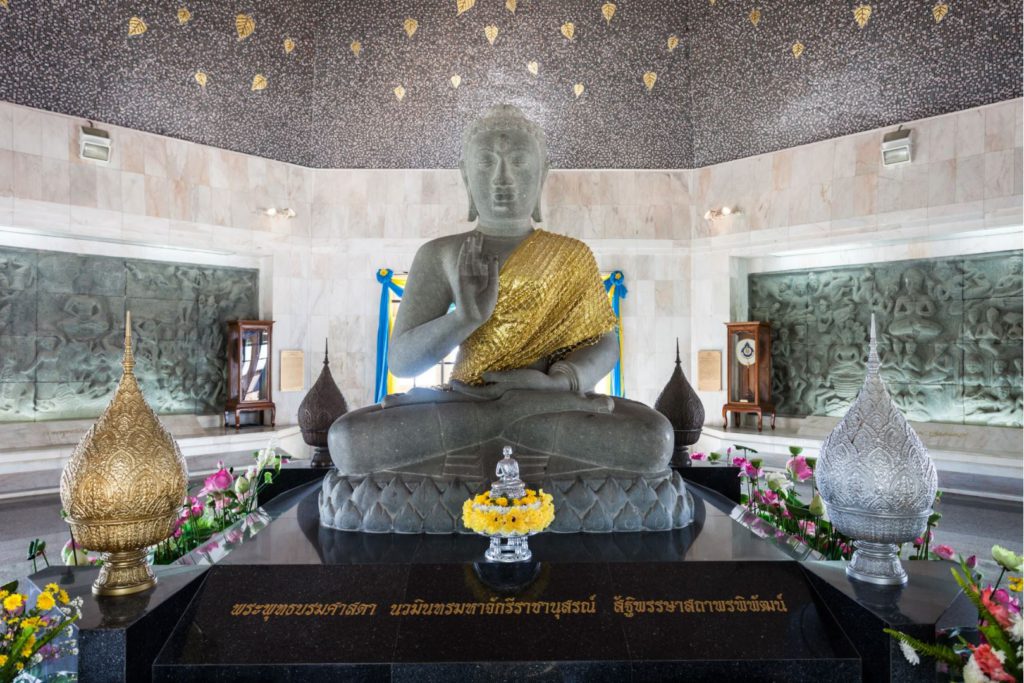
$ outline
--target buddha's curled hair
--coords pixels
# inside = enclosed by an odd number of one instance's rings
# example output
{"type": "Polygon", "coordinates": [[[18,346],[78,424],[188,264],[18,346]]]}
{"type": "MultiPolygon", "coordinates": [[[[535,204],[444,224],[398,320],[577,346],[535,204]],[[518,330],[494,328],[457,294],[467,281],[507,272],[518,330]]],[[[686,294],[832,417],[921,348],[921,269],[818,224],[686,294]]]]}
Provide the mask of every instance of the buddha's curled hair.
{"type": "Polygon", "coordinates": [[[520,130],[530,135],[537,141],[542,159],[547,159],[546,137],[540,126],[528,119],[517,106],[506,104],[500,104],[489,109],[485,114],[468,125],[463,131],[462,144],[462,151],[464,157],[469,144],[476,135],[485,131],[520,130]]]}

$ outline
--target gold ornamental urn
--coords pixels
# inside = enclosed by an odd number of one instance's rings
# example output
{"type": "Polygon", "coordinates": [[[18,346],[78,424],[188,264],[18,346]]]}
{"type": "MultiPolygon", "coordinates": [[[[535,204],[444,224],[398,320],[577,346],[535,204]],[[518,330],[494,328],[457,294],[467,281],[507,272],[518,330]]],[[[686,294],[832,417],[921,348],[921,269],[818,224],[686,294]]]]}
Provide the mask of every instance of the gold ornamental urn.
{"type": "Polygon", "coordinates": [[[123,373],[113,398],[101,416],[79,442],[62,473],[60,489],[61,501],[75,540],[82,547],[103,553],[103,564],[92,588],[93,594],[112,596],[135,594],[153,587],[158,582],[147,561],[148,548],[170,537],[187,492],[187,468],[177,444],[144,399],[133,372],[134,362],[131,344],[131,319],[129,311],[126,320],[123,373]]]}

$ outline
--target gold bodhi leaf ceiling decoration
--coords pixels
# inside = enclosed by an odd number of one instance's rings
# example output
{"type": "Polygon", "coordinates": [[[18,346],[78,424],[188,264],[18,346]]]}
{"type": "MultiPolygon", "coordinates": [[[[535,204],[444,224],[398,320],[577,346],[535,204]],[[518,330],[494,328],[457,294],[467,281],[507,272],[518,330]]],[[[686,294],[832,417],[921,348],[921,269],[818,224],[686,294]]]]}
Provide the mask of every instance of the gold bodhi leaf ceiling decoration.
{"type": "Polygon", "coordinates": [[[862,29],[864,28],[870,19],[872,12],[872,6],[865,4],[861,4],[853,10],[854,18],[858,26],[862,29]]]}
{"type": "Polygon", "coordinates": [[[237,14],[235,21],[235,27],[239,42],[240,41],[244,40],[253,34],[255,30],[256,24],[255,20],[252,15],[246,14],[237,14]]]}
{"type": "MultiPolygon", "coordinates": [[[[238,41],[244,41],[252,36],[256,28],[256,19],[251,13],[240,13],[235,16],[234,26],[238,41]]],[[[852,9],[854,21],[860,29],[864,29],[872,18],[873,10],[871,4],[861,3],[852,9]]],[[[128,21],[128,35],[133,37],[142,36],[150,28],[141,16],[131,16],[128,21]]],[[[941,0],[931,7],[930,12],[936,24],[943,22],[950,10],[949,3],[941,0]]],[[[619,8],[614,2],[605,2],[600,7],[601,14],[606,24],[610,26],[619,8]]],[[[195,16],[187,6],[181,6],[174,12],[178,23],[183,26],[189,23],[195,16]]],[[[561,34],[566,40],[573,41],[576,37],[576,23],[566,20],[559,28],[561,34]]],[[[420,23],[415,18],[408,17],[401,23],[405,33],[410,40],[417,32],[420,23]]],[[[258,73],[253,77],[250,88],[254,93],[268,88],[268,79],[264,74],[258,73]]],[[[490,45],[494,45],[500,33],[499,27],[493,23],[483,27],[484,36],[490,45]]],[[[456,16],[460,16],[476,7],[477,0],[456,0],[456,16]]],[[[764,15],[760,8],[754,6],[745,17],[755,28],[759,25],[764,15]]],[[[657,80],[656,71],[646,71],[642,78],[647,91],[651,93],[657,80]]],[[[192,77],[204,91],[210,78],[204,70],[195,70],[192,77]]],[[[794,59],[800,59],[805,53],[805,45],[799,40],[792,43],[790,50],[794,59]]],[[[286,54],[291,54],[296,50],[297,42],[291,36],[283,39],[283,49],[286,54]]],[[[680,39],[675,33],[667,37],[666,45],[669,52],[675,51],[680,45],[680,39]]],[[[364,48],[361,40],[352,40],[349,48],[355,58],[359,58],[364,48]]],[[[539,76],[539,64],[535,59],[527,62],[527,71],[534,77],[539,76]]],[[[402,101],[406,94],[405,86],[399,85],[392,90],[398,101],[402,101]]],[[[459,73],[450,76],[450,83],[453,89],[458,89],[463,81],[459,73]]],[[[583,83],[577,82],[571,87],[575,97],[579,98],[585,90],[583,83]]],[[[518,10],[517,0],[505,0],[504,7],[513,14],[518,10]]],[[[0,0],[0,7],[10,12],[10,0],[0,0]]],[[[716,0],[709,0],[710,6],[717,6],[716,0]]]]}

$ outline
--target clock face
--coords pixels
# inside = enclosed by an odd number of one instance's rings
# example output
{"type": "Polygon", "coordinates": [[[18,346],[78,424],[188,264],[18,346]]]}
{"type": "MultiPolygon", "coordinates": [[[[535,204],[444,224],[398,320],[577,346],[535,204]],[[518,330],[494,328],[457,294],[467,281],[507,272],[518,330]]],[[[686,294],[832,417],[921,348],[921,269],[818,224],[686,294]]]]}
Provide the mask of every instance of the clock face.
{"type": "Polygon", "coordinates": [[[754,365],[756,358],[756,345],[754,339],[742,339],[737,342],[735,349],[735,354],[738,361],[741,365],[747,366],[754,365]]]}

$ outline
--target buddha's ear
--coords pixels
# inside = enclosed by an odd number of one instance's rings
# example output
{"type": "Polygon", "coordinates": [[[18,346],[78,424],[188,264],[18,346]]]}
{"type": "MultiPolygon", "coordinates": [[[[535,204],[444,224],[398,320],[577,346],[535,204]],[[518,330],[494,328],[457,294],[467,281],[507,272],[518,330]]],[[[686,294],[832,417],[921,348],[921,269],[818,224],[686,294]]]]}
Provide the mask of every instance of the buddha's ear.
{"type": "Polygon", "coordinates": [[[542,176],[540,182],[540,191],[539,189],[537,200],[531,216],[534,222],[539,224],[543,222],[541,204],[542,200],[543,190],[550,167],[548,160],[546,158],[544,164],[542,171],[541,170],[542,176]]]}
{"type": "Polygon", "coordinates": [[[463,182],[467,193],[468,201],[468,222],[473,222],[477,220],[478,216],[478,212],[469,186],[468,179],[465,169],[465,165],[464,161],[460,161],[459,167],[463,182]]]}

